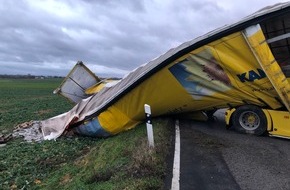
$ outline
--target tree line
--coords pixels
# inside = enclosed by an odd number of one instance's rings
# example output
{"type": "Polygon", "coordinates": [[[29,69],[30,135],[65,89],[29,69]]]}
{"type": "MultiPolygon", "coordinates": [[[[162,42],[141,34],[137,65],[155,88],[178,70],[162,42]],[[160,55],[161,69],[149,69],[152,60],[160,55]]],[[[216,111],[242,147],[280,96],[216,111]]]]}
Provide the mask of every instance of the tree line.
{"type": "Polygon", "coordinates": [[[3,79],[38,79],[53,78],[65,78],[61,76],[51,76],[35,75],[28,74],[26,75],[22,75],[18,74],[16,75],[4,74],[0,74],[0,78],[3,79]]]}

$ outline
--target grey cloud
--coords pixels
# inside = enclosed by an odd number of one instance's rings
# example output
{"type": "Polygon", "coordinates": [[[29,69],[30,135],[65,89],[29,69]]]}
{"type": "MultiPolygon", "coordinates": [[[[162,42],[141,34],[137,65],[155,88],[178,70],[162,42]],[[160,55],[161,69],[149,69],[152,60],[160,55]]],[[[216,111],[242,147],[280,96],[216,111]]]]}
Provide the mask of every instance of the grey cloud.
{"type": "Polygon", "coordinates": [[[259,4],[268,5],[273,4],[274,0],[261,0],[253,2],[253,6],[249,8],[245,0],[233,1],[227,0],[215,1],[209,0],[201,1],[175,0],[159,1],[152,0],[148,1],[124,0],[117,1],[89,0],[80,0],[46,1],[42,1],[45,5],[36,0],[12,0],[0,2],[0,34],[0,74],[13,73],[25,74],[25,72],[32,74],[38,73],[44,75],[66,75],[78,60],[82,60],[86,64],[98,69],[97,74],[104,76],[121,76],[125,73],[165,52],[174,46],[203,34],[211,30],[241,18],[261,8],[259,4]]]}

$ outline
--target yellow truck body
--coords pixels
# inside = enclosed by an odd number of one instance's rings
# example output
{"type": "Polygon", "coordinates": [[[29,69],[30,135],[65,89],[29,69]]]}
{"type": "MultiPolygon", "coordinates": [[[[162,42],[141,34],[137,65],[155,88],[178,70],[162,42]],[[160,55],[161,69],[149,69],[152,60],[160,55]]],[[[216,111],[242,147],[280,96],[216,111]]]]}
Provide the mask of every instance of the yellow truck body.
{"type": "Polygon", "coordinates": [[[152,116],[179,114],[215,110],[221,108],[230,108],[226,118],[228,124],[234,123],[240,131],[259,135],[267,131],[272,135],[290,137],[290,128],[284,122],[290,124],[288,120],[290,107],[290,85],[286,77],[290,77],[290,46],[287,41],[290,36],[287,28],[290,23],[290,3],[284,3],[269,7],[261,10],[235,24],[220,28],[205,35],[174,48],[159,57],[136,69],[114,85],[101,88],[96,84],[97,93],[81,101],[70,112],[42,121],[44,136],[48,139],[58,137],[66,129],[73,125],[78,124],[76,131],[82,134],[93,136],[104,136],[113,135],[132,128],[145,119],[144,114],[144,104],[151,105],[152,116]]]}

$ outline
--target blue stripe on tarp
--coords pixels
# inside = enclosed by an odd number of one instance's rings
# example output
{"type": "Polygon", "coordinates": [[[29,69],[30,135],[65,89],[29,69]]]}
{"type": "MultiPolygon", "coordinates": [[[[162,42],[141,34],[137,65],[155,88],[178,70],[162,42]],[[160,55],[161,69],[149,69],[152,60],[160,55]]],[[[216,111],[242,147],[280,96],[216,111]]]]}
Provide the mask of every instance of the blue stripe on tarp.
{"type": "Polygon", "coordinates": [[[105,131],[101,126],[97,118],[95,118],[91,120],[86,122],[85,124],[81,124],[81,125],[75,128],[75,132],[81,135],[93,137],[106,137],[111,136],[111,134],[105,131]]]}

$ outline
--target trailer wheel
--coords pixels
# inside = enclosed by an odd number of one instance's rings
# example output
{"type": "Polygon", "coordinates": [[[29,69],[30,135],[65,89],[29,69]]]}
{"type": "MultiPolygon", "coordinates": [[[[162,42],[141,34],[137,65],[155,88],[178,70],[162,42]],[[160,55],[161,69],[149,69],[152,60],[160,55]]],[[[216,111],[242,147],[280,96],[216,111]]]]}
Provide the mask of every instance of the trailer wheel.
{"type": "Polygon", "coordinates": [[[232,122],[233,126],[238,132],[252,134],[259,136],[264,134],[266,132],[267,128],[267,120],[265,115],[261,108],[251,105],[244,105],[246,106],[241,106],[237,108],[232,117],[232,122]]]}

